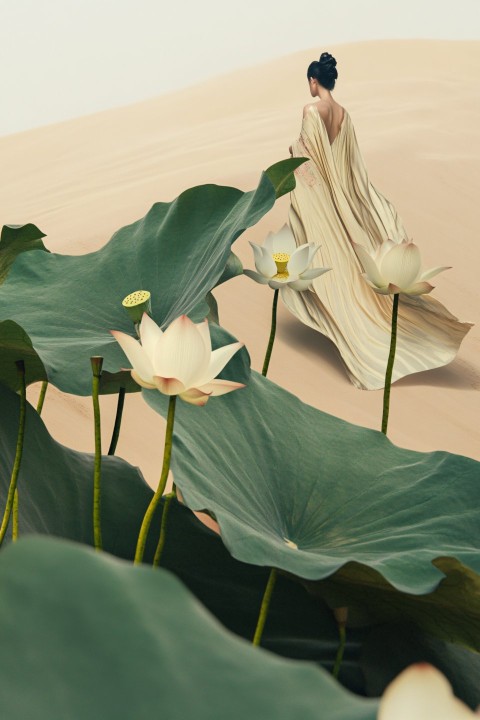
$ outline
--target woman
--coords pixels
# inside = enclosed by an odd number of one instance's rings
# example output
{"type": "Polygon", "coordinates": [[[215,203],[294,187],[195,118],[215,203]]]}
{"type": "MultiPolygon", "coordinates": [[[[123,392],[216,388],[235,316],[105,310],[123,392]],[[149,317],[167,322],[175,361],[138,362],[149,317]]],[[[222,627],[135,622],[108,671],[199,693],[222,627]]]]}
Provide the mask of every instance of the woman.
{"type": "MultiPolygon", "coordinates": [[[[293,156],[310,158],[296,172],[296,187],[291,196],[290,223],[298,245],[312,241],[321,245],[312,265],[332,268],[331,272],[314,281],[310,290],[299,293],[291,290],[284,291],[283,298],[288,308],[304,323],[323,333],[336,344],[352,381],[356,386],[366,389],[383,388],[390,341],[392,297],[375,294],[361,276],[363,270],[352,246],[352,240],[371,251],[387,238],[400,242],[407,238],[407,233],[393,205],[373,187],[369,180],[348,112],[334,100],[331,94],[338,76],[335,58],[324,52],[318,61],[311,62],[307,72],[310,92],[317,101],[305,107],[300,137],[291,146],[293,156]]],[[[401,294],[399,308],[397,346],[393,376],[393,381],[408,374],[445,365],[453,359],[471,324],[459,322],[441,303],[426,295],[415,297],[401,294]]]]}

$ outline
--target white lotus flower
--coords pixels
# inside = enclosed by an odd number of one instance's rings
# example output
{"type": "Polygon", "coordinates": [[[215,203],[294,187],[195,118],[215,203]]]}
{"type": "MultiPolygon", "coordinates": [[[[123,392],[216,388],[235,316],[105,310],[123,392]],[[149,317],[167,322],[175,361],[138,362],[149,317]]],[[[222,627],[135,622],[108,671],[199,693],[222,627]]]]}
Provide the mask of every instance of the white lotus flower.
{"type": "Polygon", "coordinates": [[[380,702],[378,714],[378,720],[467,720],[473,718],[478,719],[479,715],[470,710],[465,704],[454,696],[450,684],[442,673],[427,663],[422,663],[411,666],[402,672],[393,682],[389,684],[380,702]]]}
{"type": "Polygon", "coordinates": [[[313,243],[304,244],[297,248],[293,233],[286,223],[277,233],[270,233],[265,240],[263,246],[250,242],[254,253],[254,259],[257,272],[249,270],[244,270],[244,274],[261,284],[267,284],[274,289],[281,289],[287,286],[297,291],[302,291],[308,289],[314,279],[326,272],[331,268],[308,268],[320,246],[313,243]]]}
{"type": "Polygon", "coordinates": [[[208,321],[195,324],[185,314],[173,321],[164,333],[146,313],[142,317],[139,329],[140,342],[129,335],[119,331],[111,331],[132,365],[131,374],[134,380],[143,387],[158,390],[167,395],[178,395],[184,400],[195,405],[205,405],[209,397],[224,394],[243,387],[243,384],[226,380],[214,379],[243,344],[239,342],[233,343],[212,351],[208,321]]]}
{"type": "Polygon", "coordinates": [[[407,240],[397,243],[388,239],[383,242],[375,251],[369,252],[362,246],[353,242],[354,249],[365,271],[362,275],[368,284],[379,294],[392,294],[403,293],[411,295],[419,295],[431,292],[434,288],[431,284],[425,281],[450,267],[436,267],[422,273],[420,251],[414,243],[407,240]]]}

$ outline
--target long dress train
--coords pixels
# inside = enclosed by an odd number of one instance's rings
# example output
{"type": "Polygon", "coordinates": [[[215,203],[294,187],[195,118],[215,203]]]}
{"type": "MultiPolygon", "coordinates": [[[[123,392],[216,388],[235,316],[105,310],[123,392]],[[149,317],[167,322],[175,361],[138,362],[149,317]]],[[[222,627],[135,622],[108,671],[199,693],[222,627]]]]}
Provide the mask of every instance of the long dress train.
{"type": "MultiPolygon", "coordinates": [[[[300,137],[292,145],[293,156],[311,159],[296,170],[296,189],[292,192],[289,221],[298,245],[309,242],[321,244],[312,266],[333,268],[330,272],[313,281],[312,289],[300,293],[286,288],[282,292],[282,297],[289,310],[303,322],[327,336],[336,344],[353,384],[364,389],[377,389],[383,387],[390,342],[392,297],[376,294],[361,277],[362,268],[352,247],[351,240],[373,250],[387,237],[399,243],[408,235],[393,205],[375,189],[369,181],[349,114],[345,111],[340,131],[331,146],[325,125],[315,106],[311,106],[304,117],[300,137]]],[[[443,366],[455,357],[461,342],[472,324],[459,321],[439,302],[429,295],[415,297],[401,294],[399,306],[397,347],[392,380],[396,380],[408,374],[443,366]]]]}

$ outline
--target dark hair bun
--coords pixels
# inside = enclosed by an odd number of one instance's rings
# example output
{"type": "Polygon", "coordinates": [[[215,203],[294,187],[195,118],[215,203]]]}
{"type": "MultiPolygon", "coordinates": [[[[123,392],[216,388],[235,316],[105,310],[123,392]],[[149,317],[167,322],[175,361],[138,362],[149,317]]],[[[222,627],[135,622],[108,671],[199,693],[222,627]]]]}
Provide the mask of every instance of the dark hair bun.
{"type": "Polygon", "coordinates": [[[307,76],[315,78],[322,86],[329,90],[334,90],[335,82],[338,77],[338,72],[336,68],[337,62],[331,54],[327,52],[323,52],[318,61],[313,61],[310,65],[307,72],[307,76]]]}
{"type": "Polygon", "coordinates": [[[337,62],[333,56],[329,53],[326,52],[322,53],[320,57],[319,62],[320,63],[326,67],[330,67],[335,68],[337,64],[337,62]]]}

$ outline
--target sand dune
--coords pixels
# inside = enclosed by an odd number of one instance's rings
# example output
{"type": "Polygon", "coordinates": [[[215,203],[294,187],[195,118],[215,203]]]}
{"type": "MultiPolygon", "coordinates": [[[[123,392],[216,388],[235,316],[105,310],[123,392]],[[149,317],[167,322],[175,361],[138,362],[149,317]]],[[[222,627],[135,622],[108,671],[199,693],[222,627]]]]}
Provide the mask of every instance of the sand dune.
{"type": "MultiPolygon", "coordinates": [[[[434,295],[461,319],[477,323],[464,341],[457,359],[447,367],[403,379],[393,386],[389,434],[395,444],[420,450],[444,449],[480,459],[478,420],[480,408],[480,325],[477,271],[480,264],[477,212],[480,183],[480,42],[418,41],[366,42],[326,47],[338,59],[339,79],[334,95],[351,115],[372,182],[396,206],[412,238],[421,248],[425,266],[452,265],[453,269],[439,277],[434,295]]],[[[34,222],[47,234],[46,243],[52,251],[79,254],[101,247],[116,229],[144,215],[154,201],[172,199],[189,186],[211,182],[252,189],[263,168],[288,155],[288,147],[299,131],[303,105],[310,101],[305,75],[307,64],[325,48],[317,48],[214,79],[180,93],[0,139],[2,224],[34,222]]],[[[277,341],[268,376],[318,408],[364,426],[379,428],[383,393],[360,391],[350,384],[333,345],[280,309],[277,341]]],[[[240,276],[217,291],[222,324],[247,344],[254,368],[260,368],[269,330],[271,292],[240,276]]],[[[156,483],[162,449],[163,422],[136,396],[129,396],[118,453],[141,468],[150,482],[156,483]]],[[[45,406],[44,417],[55,438],[82,450],[93,450],[90,399],[66,397],[51,387],[45,406]]],[[[234,248],[247,267],[254,267],[248,240],[262,241],[266,233],[281,226],[287,218],[288,198],[283,198],[259,224],[239,239],[234,248]]],[[[114,398],[103,398],[105,445],[113,422],[114,398]]]]}

